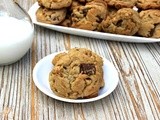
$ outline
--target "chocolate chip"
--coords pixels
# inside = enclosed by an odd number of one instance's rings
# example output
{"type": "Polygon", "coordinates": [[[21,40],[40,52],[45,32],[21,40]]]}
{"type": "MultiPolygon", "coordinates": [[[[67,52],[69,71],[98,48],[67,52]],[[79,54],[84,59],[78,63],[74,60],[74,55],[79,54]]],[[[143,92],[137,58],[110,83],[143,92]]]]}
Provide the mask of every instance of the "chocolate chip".
{"type": "Polygon", "coordinates": [[[83,63],[81,64],[80,65],[80,72],[83,74],[92,75],[96,73],[96,69],[94,64],[90,63],[83,63]]]}
{"type": "Polygon", "coordinates": [[[122,20],[118,20],[116,24],[118,28],[119,27],[122,26],[122,22],[124,22],[122,20]]]}

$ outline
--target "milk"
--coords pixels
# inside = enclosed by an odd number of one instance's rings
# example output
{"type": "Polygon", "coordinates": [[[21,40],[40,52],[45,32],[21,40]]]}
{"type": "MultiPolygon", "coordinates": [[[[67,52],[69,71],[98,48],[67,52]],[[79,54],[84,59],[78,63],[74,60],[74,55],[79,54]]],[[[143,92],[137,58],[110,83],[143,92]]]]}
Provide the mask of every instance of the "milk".
{"type": "Polygon", "coordinates": [[[9,64],[14,62],[18,60],[22,57],[24,56],[31,46],[33,39],[34,29],[30,23],[28,22],[30,21],[23,20],[19,20],[15,18],[6,16],[0,16],[0,65],[5,64],[9,64]]]}

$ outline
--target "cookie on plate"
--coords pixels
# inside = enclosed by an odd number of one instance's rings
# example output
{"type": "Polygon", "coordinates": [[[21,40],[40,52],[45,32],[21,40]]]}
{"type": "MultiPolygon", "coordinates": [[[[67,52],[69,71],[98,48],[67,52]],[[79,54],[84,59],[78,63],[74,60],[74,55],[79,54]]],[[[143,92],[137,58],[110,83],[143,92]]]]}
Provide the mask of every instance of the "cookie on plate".
{"type": "Polygon", "coordinates": [[[117,34],[128,35],[133,35],[139,30],[140,24],[140,18],[138,12],[134,10],[131,8],[121,8],[123,9],[119,9],[114,15],[111,15],[107,16],[106,20],[102,21],[102,28],[104,32],[117,34]]]}
{"type": "Polygon", "coordinates": [[[46,7],[44,8],[53,9],[60,9],[65,8],[70,6],[72,2],[72,0],[37,0],[39,5],[42,6],[46,7]]]}
{"type": "Polygon", "coordinates": [[[141,24],[140,28],[138,32],[138,35],[145,37],[147,37],[160,38],[160,10],[156,9],[151,9],[147,10],[144,10],[139,13],[141,20],[142,21],[141,24]]]}
{"type": "Polygon", "coordinates": [[[73,11],[71,15],[72,19],[72,27],[77,28],[89,30],[93,30],[97,31],[99,28],[99,22],[100,24],[102,20],[105,19],[107,12],[107,4],[102,0],[95,0],[93,1],[88,3],[84,6],[80,6],[75,8],[74,10],[73,8],[73,11]]]}
{"type": "Polygon", "coordinates": [[[55,56],[55,57],[52,62],[54,66],[52,70],[49,75],[49,83],[52,90],[56,95],[63,97],[72,99],[85,98],[89,98],[96,97],[98,94],[100,88],[104,86],[103,73],[103,68],[102,70],[103,62],[103,61],[101,57],[95,53],[87,49],[83,48],[73,48],[67,52],[61,53],[55,56]]]}
{"type": "Polygon", "coordinates": [[[41,22],[51,24],[58,24],[64,20],[65,19],[67,10],[64,8],[65,9],[60,9],[56,10],[44,8],[43,7],[39,7],[39,8],[36,12],[36,18],[38,22],[41,22]]]}
{"type": "Polygon", "coordinates": [[[113,6],[118,9],[123,8],[133,8],[135,5],[137,0],[103,0],[106,1],[109,6],[113,6]]]}
{"type": "Polygon", "coordinates": [[[160,9],[160,0],[137,0],[136,7],[144,10],[147,9],[160,9]]]}

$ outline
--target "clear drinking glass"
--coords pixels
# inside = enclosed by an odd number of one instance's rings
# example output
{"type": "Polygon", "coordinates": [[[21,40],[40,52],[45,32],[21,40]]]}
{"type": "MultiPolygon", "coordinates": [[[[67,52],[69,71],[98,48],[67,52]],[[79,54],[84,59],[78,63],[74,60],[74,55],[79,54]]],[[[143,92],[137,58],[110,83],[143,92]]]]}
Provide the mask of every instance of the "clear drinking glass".
{"type": "Polygon", "coordinates": [[[20,7],[18,3],[17,3],[12,0],[0,0],[0,66],[3,65],[7,65],[15,62],[22,58],[27,52],[30,48],[32,44],[34,35],[34,26],[29,15],[28,14],[24,9],[20,7]]]}

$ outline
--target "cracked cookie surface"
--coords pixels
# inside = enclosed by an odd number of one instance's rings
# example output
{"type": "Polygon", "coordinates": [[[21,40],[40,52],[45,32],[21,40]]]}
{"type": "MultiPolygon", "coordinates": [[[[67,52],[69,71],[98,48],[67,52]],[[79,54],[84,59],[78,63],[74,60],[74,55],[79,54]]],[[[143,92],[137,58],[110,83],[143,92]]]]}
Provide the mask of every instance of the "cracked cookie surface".
{"type": "Polygon", "coordinates": [[[98,94],[100,88],[104,86],[103,73],[103,68],[102,70],[103,62],[102,58],[95,53],[87,49],[83,48],[73,48],[67,52],[61,53],[55,56],[55,57],[52,62],[54,66],[51,72],[50,71],[49,80],[50,86],[53,92],[57,95],[62,97],[74,99],[81,98],[89,98],[96,97],[98,94]]]}
{"type": "Polygon", "coordinates": [[[140,13],[141,22],[142,20],[139,31],[138,32],[139,35],[145,37],[160,38],[160,10],[152,9],[148,9],[150,10],[145,10],[140,12],[139,15],[140,13]]]}
{"type": "Polygon", "coordinates": [[[102,0],[96,0],[88,3],[84,6],[75,7],[75,9],[73,9],[73,11],[71,15],[72,23],[71,27],[83,29],[96,31],[100,31],[99,25],[103,19],[105,19],[107,12],[107,4],[102,0]]]}
{"type": "Polygon", "coordinates": [[[138,12],[133,10],[134,9],[128,8],[123,8],[121,9],[120,9],[115,13],[112,15],[107,16],[106,20],[102,21],[102,28],[104,32],[117,34],[128,35],[133,35],[139,30],[140,24],[140,18],[138,12]]]}

